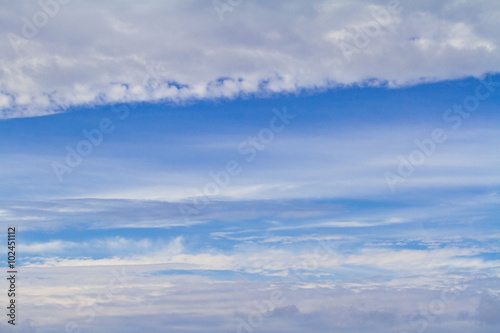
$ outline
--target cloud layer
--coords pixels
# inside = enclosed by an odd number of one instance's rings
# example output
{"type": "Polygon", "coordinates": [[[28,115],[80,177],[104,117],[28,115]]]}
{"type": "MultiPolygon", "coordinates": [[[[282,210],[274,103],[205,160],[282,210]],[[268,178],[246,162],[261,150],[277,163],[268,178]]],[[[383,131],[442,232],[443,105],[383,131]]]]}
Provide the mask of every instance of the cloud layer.
{"type": "Polygon", "coordinates": [[[282,2],[248,1],[216,2],[204,1],[151,1],[148,6],[132,1],[72,1],[52,0],[42,6],[37,2],[19,1],[6,3],[1,14],[0,27],[2,31],[0,63],[0,109],[2,118],[38,116],[62,111],[70,107],[133,101],[181,101],[290,92],[343,85],[388,83],[396,86],[421,82],[443,80],[500,71],[500,57],[497,49],[500,42],[498,17],[500,4],[493,0],[477,2],[452,0],[440,1],[301,1],[297,0],[282,2]]]}
{"type": "MultiPolygon", "coordinates": [[[[498,210],[500,199],[498,110],[500,86],[499,26],[500,2],[493,0],[401,0],[269,1],[259,0],[171,1],[25,0],[6,3],[0,15],[0,118],[20,118],[0,121],[0,234],[4,239],[6,228],[16,225],[19,278],[19,332],[196,332],[219,332],[492,333],[500,329],[498,210]],[[278,291],[284,298],[268,306],[278,291]],[[242,170],[229,172],[232,161],[242,170]],[[434,139],[437,130],[445,140],[434,139]]],[[[9,331],[1,321],[0,332],[9,331]]],[[[8,302],[4,292],[0,304],[8,302]]]]}

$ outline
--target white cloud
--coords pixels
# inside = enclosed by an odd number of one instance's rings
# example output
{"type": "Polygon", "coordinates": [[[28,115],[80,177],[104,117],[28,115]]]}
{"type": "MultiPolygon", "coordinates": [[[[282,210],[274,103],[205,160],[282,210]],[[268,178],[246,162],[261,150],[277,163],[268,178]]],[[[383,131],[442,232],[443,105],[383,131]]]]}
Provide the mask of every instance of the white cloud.
{"type": "Polygon", "coordinates": [[[10,2],[3,7],[1,25],[4,37],[0,42],[3,52],[0,56],[0,103],[1,117],[22,117],[49,114],[74,106],[133,101],[158,101],[164,99],[179,102],[194,99],[216,98],[267,92],[295,92],[303,88],[321,88],[338,85],[361,83],[370,79],[395,85],[479,75],[500,70],[498,23],[500,4],[495,0],[483,1],[401,1],[401,12],[393,15],[379,32],[372,33],[368,45],[357,49],[348,63],[340,46],[343,42],[355,46],[356,30],[370,27],[375,21],[373,14],[386,9],[388,1],[293,1],[270,3],[263,1],[244,1],[233,10],[225,12],[221,22],[211,1],[128,2],[118,7],[114,1],[75,1],[62,6],[32,38],[23,38],[23,16],[32,22],[32,16],[42,10],[38,2],[20,1],[10,2]],[[10,32],[26,40],[16,45],[19,50],[16,54],[7,36],[10,32]]]}
{"type": "Polygon", "coordinates": [[[30,318],[35,326],[54,332],[63,331],[65,323],[72,321],[91,332],[136,332],[144,327],[144,320],[137,319],[147,317],[152,332],[159,332],[171,327],[180,332],[236,332],[237,318],[247,318],[252,314],[258,313],[255,304],[261,304],[270,299],[271,291],[281,291],[284,295],[282,304],[277,304],[275,308],[295,308],[287,315],[282,310],[283,321],[273,316],[266,317],[261,332],[275,332],[277,327],[288,332],[303,332],[307,327],[316,332],[344,331],[348,328],[352,332],[373,332],[373,324],[381,332],[404,332],[418,329],[408,317],[444,299],[448,300],[441,310],[430,312],[432,319],[427,323],[437,329],[428,332],[497,332],[498,326],[485,326],[476,319],[494,325],[497,312],[498,295],[488,290],[498,285],[498,278],[478,277],[466,274],[439,274],[430,276],[426,273],[386,282],[376,276],[364,281],[329,281],[319,280],[297,285],[292,282],[280,284],[280,277],[268,282],[256,281],[225,281],[193,275],[171,274],[165,275],[149,274],[152,267],[145,265],[123,267],[114,266],[60,267],[56,268],[23,267],[23,276],[30,280],[19,281],[23,291],[19,298],[25,318],[30,318]],[[124,283],[115,280],[112,289],[110,285],[117,272],[124,276],[124,283]],[[460,313],[467,313],[464,319],[457,319],[460,313]],[[56,307],[59,316],[51,315],[56,307]],[[471,328],[463,330],[464,324],[471,328]],[[458,323],[462,328],[457,330],[458,323]]]}
{"type": "Polygon", "coordinates": [[[94,239],[82,242],[74,242],[58,240],[53,240],[46,242],[37,242],[19,245],[21,250],[25,255],[33,256],[56,255],[61,257],[70,256],[75,253],[79,256],[93,255],[106,256],[110,255],[117,256],[135,253],[133,254],[148,253],[157,255],[174,254],[180,254],[183,250],[183,237],[177,237],[167,242],[154,242],[149,239],[138,239],[138,240],[117,236],[117,237],[94,239]]]}
{"type": "MultiPolygon", "coordinates": [[[[497,260],[486,261],[476,256],[492,252],[486,248],[461,248],[450,246],[422,250],[402,249],[393,249],[381,247],[366,247],[355,253],[345,253],[337,248],[339,237],[320,238],[314,237],[305,237],[303,241],[312,240],[326,241],[323,245],[317,244],[312,248],[308,246],[301,250],[283,248],[277,249],[263,245],[243,244],[237,247],[233,253],[212,250],[205,252],[190,253],[184,247],[182,238],[175,238],[167,244],[159,244],[151,246],[152,242],[146,239],[137,241],[123,238],[99,240],[78,246],[73,243],[69,244],[59,241],[54,241],[44,244],[27,245],[30,253],[42,253],[57,248],[59,257],[34,257],[25,259],[25,267],[37,268],[50,267],[85,267],[126,266],[144,269],[150,272],[173,269],[182,270],[217,270],[252,273],[266,276],[287,275],[301,268],[309,274],[337,274],[341,272],[361,272],[375,275],[382,273],[397,277],[426,275],[425,284],[430,280],[442,279],[443,268],[446,272],[483,271],[499,266],[497,260]],[[100,256],[107,255],[104,259],[93,259],[88,256],[93,250],[97,250],[100,256]],[[79,251],[77,256],[71,256],[69,249],[77,247],[79,251]]],[[[278,241],[285,244],[289,241],[285,239],[271,239],[272,243],[278,241]]],[[[499,276],[492,271],[492,275],[499,276]]]]}
{"type": "Polygon", "coordinates": [[[23,245],[22,248],[23,253],[30,254],[36,253],[40,254],[43,253],[52,252],[59,253],[70,248],[78,247],[77,243],[58,240],[53,240],[55,241],[51,241],[43,243],[34,243],[23,245]]]}

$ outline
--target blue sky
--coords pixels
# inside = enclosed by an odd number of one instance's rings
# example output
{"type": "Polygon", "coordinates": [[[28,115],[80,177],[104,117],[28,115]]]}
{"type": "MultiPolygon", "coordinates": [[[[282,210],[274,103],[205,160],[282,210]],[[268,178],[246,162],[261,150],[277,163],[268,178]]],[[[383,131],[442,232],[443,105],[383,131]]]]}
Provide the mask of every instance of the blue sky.
{"type": "MultiPolygon", "coordinates": [[[[499,244],[500,79],[496,49],[500,42],[494,28],[499,4],[451,1],[401,2],[387,23],[373,18],[393,5],[383,1],[326,1],[275,3],[237,1],[205,4],[196,1],[118,5],[114,2],[51,2],[51,8],[25,2],[9,5],[2,26],[6,51],[0,58],[0,219],[3,237],[8,226],[17,225],[20,272],[19,332],[165,332],[479,332],[498,332],[500,324],[499,244]],[[54,13],[32,38],[24,34],[23,21],[40,11],[54,13]],[[356,47],[356,33],[376,22],[383,27],[372,35],[368,46],[356,47]],[[73,22],[80,15],[93,20],[87,31],[73,22]],[[20,50],[12,46],[11,33],[25,39],[20,50]],[[357,51],[349,56],[342,52],[343,42],[355,45],[357,51]],[[166,19],[178,34],[166,34],[166,19]],[[282,12],[276,21],[267,20],[282,12]]],[[[0,322],[0,331],[15,331],[5,322],[0,322]]]]}

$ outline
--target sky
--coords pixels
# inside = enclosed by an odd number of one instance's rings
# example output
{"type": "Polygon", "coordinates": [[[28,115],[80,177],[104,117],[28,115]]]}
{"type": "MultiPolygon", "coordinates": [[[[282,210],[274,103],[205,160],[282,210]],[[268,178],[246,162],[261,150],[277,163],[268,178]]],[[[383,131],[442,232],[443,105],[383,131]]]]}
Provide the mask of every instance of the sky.
{"type": "MultiPolygon", "coordinates": [[[[492,333],[500,331],[499,209],[500,205],[500,86],[499,25],[500,3],[494,0],[394,1],[270,1],[251,0],[182,1],[44,0],[37,2],[23,0],[4,4],[0,17],[0,237],[5,245],[8,227],[17,227],[17,315],[15,328],[3,315],[0,332],[219,332],[492,333]]],[[[7,305],[8,280],[3,279],[1,303],[7,305]]],[[[7,247],[0,261],[7,277],[7,247]]]]}

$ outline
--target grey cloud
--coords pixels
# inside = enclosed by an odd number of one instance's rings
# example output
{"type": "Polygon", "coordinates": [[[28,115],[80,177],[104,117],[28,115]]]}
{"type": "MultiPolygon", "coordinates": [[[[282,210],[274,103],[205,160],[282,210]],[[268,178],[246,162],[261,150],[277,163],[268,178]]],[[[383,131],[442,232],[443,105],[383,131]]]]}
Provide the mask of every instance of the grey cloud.
{"type": "MultiPolygon", "coordinates": [[[[197,276],[180,275],[150,276],[133,274],[134,268],[128,266],[127,271],[135,277],[129,281],[129,285],[110,300],[98,303],[102,306],[93,321],[87,323],[88,316],[77,312],[79,306],[91,307],[92,301],[105,288],[110,277],[111,267],[65,268],[57,272],[52,269],[26,268],[26,274],[38,278],[25,285],[23,297],[34,302],[26,302],[23,309],[24,317],[32,319],[32,325],[44,331],[60,332],[67,322],[74,321],[83,331],[100,332],[135,332],[146,329],[152,332],[163,332],[168,329],[178,332],[237,332],[237,324],[253,315],[258,316],[260,310],[254,303],[262,303],[269,299],[271,291],[280,288],[273,282],[217,281],[197,276]],[[48,315],[55,307],[59,309],[57,319],[48,315]]],[[[335,287],[322,287],[326,281],[319,281],[307,289],[299,288],[295,290],[281,288],[284,294],[284,302],[269,313],[262,313],[262,324],[254,331],[267,333],[284,332],[301,332],[305,330],[317,332],[343,332],[347,330],[357,333],[410,332],[419,328],[409,318],[441,296],[441,289],[436,287],[400,288],[387,285],[378,287],[359,282],[360,288],[352,288],[352,281],[337,281],[335,287]]],[[[427,332],[464,333],[480,332],[493,333],[499,327],[492,324],[488,326],[472,317],[456,319],[460,313],[474,312],[486,292],[480,280],[470,280],[462,286],[464,291],[454,300],[449,302],[439,314],[432,314],[427,332]]],[[[484,314],[491,310],[490,305],[482,307],[484,314]]],[[[149,269],[142,267],[143,274],[149,269]]],[[[499,283],[497,277],[493,282],[499,283]]]]}
{"type": "Polygon", "coordinates": [[[273,310],[270,315],[276,317],[284,317],[295,316],[299,314],[300,312],[296,305],[289,305],[288,306],[278,307],[273,310]]]}
{"type": "Polygon", "coordinates": [[[500,324],[500,299],[491,295],[487,294],[481,297],[480,302],[476,310],[477,314],[476,318],[481,321],[489,325],[496,325],[500,324]]]}

